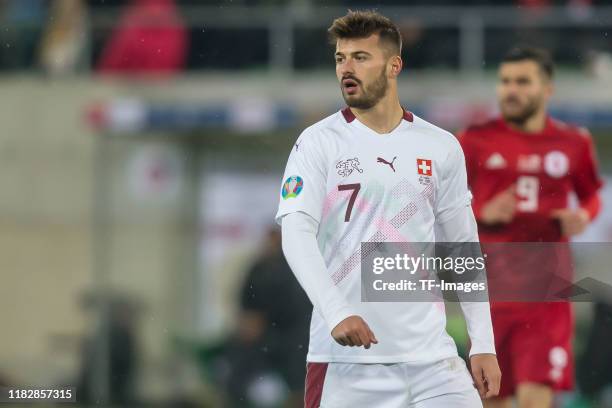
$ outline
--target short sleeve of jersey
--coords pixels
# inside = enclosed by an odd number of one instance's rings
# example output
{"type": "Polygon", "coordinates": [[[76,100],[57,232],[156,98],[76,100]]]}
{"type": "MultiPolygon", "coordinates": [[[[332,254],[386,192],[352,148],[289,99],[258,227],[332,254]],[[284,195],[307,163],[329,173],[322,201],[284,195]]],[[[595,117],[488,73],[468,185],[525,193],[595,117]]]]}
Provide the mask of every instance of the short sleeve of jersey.
{"type": "Polygon", "coordinates": [[[458,210],[470,205],[472,197],[468,187],[465,159],[462,149],[457,140],[453,139],[452,148],[447,159],[443,164],[442,173],[439,183],[436,201],[436,223],[444,222],[453,217],[458,210]]]}
{"type": "Polygon", "coordinates": [[[327,170],[323,148],[318,137],[317,131],[310,128],[302,132],[291,152],[288,160],[282,181],[279,198],[279,205],[275,220],[280,224],[283,216],[294,212],[304,212],[320,222],[325,196],[327,180],[327,170]]]}
{"type": "Polygon", "coordinates": [[[582,148],[578,160],[579,160],[572,175],[572,178],[575,191],[577,195],[580,199],[587,199],[597,192],[603,184],[599,176],[596,155],[591,136],[586,130],[581,131],[582,148]]]}

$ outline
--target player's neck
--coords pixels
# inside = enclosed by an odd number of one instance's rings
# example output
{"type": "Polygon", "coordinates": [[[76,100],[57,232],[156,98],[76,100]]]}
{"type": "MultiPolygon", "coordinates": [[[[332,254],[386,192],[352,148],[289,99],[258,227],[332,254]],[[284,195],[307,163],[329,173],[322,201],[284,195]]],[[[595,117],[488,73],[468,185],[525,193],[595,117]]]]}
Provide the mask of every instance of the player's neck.
{"type": "Polygon", "coordinates": [[[519,124],[519,123],[507,121],[508,126],[516,130],[527,133],[533,133],[535,134],[540,133],[546,128],[547,115],[545,110],[541,110],[532,116],[524,122],[519,124]]]}
{"type": "Polygon", "coordinates": [[[403,117],[403,109],[400,104],[397,94],[384,97],[373,107],[369,109],[362,109],[350,108],[359,121],[371,129],[378,133],[383,134],[389,133],[395,129],[400,123],[403,117]]]}

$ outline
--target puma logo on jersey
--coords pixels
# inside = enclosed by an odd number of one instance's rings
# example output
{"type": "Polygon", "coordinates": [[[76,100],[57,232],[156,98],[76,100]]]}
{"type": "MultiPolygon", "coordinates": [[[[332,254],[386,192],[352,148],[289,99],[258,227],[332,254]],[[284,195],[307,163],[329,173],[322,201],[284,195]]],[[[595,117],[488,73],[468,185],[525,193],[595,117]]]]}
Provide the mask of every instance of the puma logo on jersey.
{"type": "Polygon", "coordinates": [[[395,160],[398,157],[394,157],[391,162],[389,162],[383,158],[379,157],[377,157],[377,163],[382,163],[390,166],[390,167],[395,173],[395,169],[393,164],[395,160]]]}
{"type": "Polygon", "coordinates": [[[357,157],[339,161],[336,165],[336,167],[338,170],[338,174],[343,177],[347,177],[355,170],[360,173],[363,173],[363,169],[359,168],[360,163],[357,157]]]}
{"type": "Polygon", "coordinates": [[[485,164],[485,167],[489,169],[500,169],[506,167],[506,162],[502,155],[499,153],[495,152],[488,158],[485,164]]]}

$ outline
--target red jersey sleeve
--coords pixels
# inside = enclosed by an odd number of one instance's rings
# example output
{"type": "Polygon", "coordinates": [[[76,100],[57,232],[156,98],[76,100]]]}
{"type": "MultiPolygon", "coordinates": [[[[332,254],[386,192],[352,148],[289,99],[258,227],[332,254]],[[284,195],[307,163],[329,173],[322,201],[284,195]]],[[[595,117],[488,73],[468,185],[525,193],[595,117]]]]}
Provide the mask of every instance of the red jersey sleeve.
{"type": "Polygon", "coordinates": [[[600,189],[603,184],[599,174],[595,151],[591,136],[588,131],[582,130],[580,133],[581,144],[577,163],[572,174],[572,180],[574,189],[581,203],[588,201],[600,189]]]}

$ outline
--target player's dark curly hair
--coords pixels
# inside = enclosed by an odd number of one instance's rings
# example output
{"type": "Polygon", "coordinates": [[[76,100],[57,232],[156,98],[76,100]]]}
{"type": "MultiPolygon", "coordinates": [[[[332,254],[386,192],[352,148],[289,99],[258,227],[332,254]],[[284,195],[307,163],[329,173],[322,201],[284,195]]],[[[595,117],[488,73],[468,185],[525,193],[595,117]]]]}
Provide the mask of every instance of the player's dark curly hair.
{"type": "Polygon", "coordinates": [[[396,55],[401,55],[402,40],[400,32],[397,26],[388,18],[374,11],[369,10],[361,11],[355,11],[349,10],[347,14],[334,20],[332,25],[328,28],[328,33],[331,44],[335,45],[338,39],[353,39],[366,38],[373,34],[379,34],[379,41],[388,47],[389,51],[396,55]]]}
{"type": "Polygon", "coordinates": [[[506,54],[502,60],[502,63],[514,62],[529,61],[535,62],[549,79],[552,79],[554,75],[554,63],[550,52],[544,49],[533,47],[515,47],[506,53],[506,54]]]}

